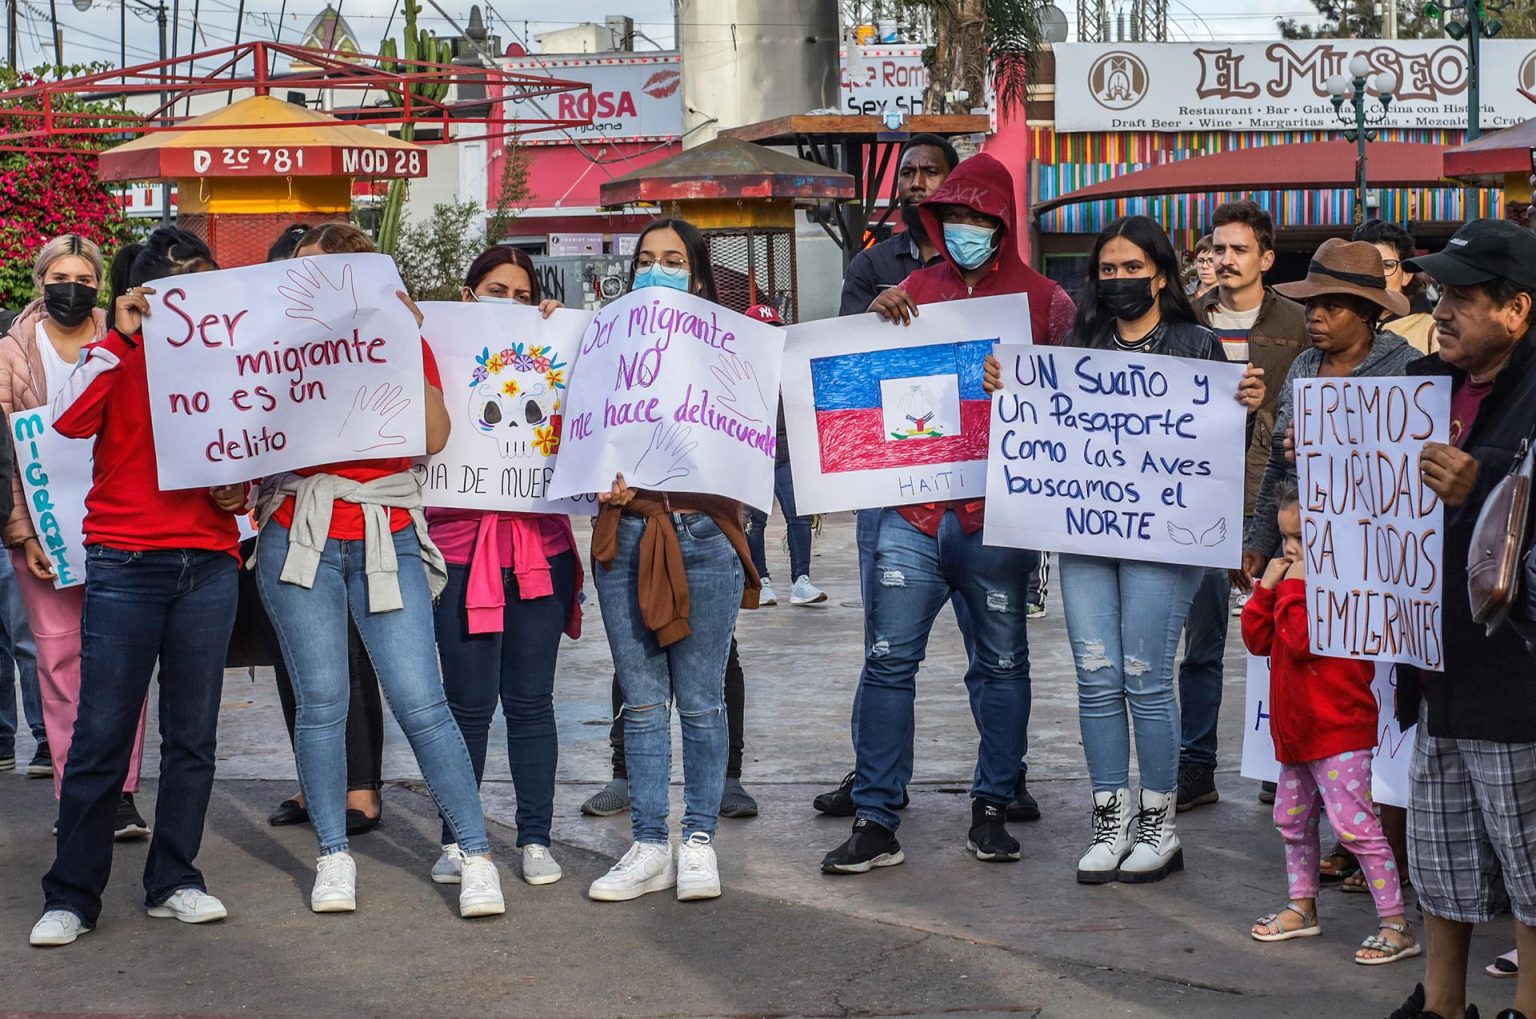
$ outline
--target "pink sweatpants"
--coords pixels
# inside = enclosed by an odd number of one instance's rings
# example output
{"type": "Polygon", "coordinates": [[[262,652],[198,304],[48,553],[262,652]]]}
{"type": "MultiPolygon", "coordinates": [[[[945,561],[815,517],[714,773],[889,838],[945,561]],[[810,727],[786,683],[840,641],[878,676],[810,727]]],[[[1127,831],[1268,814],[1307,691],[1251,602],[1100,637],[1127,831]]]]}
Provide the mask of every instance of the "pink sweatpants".
{"type": "Polygon", "coordinates": [[[1372,797],[1371,750],[1348,752],[1299,765],[1282,765],[1277,787],[1273,815],[1276,826],[1284,839],[1289,893],[1292,899],[1315,898],[1319,888],[1319,832],[1321,808],[1325,809],[1330,822],[1339,838],[1360,863],[1380,917],[1402,915],[1403,909],[1400,879],[1393,854],[1374,811],[1372,797]]]}
{"type": "MultiPolygon", "coordinates": [[[[84,586],[56,589],[51,582],[37,580],[28,570],[21,549],[10,549],[22,599],[36,644],[38,677],[45,725],[54,772],[55,796],[59,795],[78,708],[81,677],[81,635],[84,586]]],[[[137,793],[142,762],[145,720],[142,711],[124,788],[124,792],[137,793]]]]}

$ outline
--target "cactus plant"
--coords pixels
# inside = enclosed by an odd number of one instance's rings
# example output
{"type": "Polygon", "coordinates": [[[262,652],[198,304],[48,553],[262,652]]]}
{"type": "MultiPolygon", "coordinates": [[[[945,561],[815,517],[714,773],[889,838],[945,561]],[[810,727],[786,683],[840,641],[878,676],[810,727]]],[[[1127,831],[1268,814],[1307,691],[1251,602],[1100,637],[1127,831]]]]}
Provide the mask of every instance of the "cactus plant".
{"type": "MultiPolygon", "coordinates": [[[[400,58],[400,48],[394,38],[384,40],[380,47],[380,68],[385,71],[405,75],[424,72],[419,63],[447,65],[452,63],[452,48],[448,42],[438,39],[425,29],[416,29],[416,20],[423,8],[414,0],[404,0],[404,58],[400,58]]],[[[388,90],[394,104],[406,110],[399,137],[406,141],[414,140],[414,126],[411,118],[422,103],[438,103],[447,97],[451,85],[445,76],[421,78],[388,90]]],[[[391,181],[380,223],[378,243],[380,251],[392,255],[398,242],[402,210],[408,184],[403,178],[391,181]]]]}

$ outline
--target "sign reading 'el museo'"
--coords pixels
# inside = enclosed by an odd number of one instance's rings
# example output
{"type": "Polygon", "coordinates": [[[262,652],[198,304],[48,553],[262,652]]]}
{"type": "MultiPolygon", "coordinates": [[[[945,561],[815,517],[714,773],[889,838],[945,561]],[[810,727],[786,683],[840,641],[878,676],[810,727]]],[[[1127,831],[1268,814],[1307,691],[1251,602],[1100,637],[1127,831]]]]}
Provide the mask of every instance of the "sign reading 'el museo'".
{"type": "MultiPolygon", "coordinates": [[[[1465,44],[1439,40],[1304,40],[1225,44],[1077,44],[1056,46],[1055,128],[1059,131],[1277,131],[1337,129],[1338,123],[1327,84],[1334,75],[1345,74],[1355,55],[1363,54],[1370,63],[1368,81],[1385,72],[1398,80],[1385,127],[1408,128],[1457,128],[1466,126],[1468,76],[1465,44]]],[[[1521,92],[1536,94],[1536,40],[1496,39],[1482,43],[1481,122],[1486,129],[1508,126],[1536,116],[1536,105],[1521,92]]]]}

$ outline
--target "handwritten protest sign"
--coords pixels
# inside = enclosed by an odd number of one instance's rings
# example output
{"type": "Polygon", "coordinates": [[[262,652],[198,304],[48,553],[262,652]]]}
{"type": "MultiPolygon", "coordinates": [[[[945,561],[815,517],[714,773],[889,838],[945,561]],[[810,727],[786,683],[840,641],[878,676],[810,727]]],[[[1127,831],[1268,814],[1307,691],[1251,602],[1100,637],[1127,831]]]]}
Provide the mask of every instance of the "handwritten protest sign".
{"type": "Polygon", "coordinates": [[[84,535],[85,499],[92,485],[92,440],[69,439],[53,430],[50,413],[45,409],[14,412],[9,418],[16,453],[15,468],[21,478],[27,508],[42,547],[49,557],[55,572],[54,587],[65,588],[85,583],[85,540],[84,535]]]}
{"type": "Polygon", "coordinates": [[[783,394],[797,512],[814,513],[981,497],[984,491],[989,401],[982,388],[982,364],[996,341],[1031,343],[1028,298],[1020,294],[925,305],[910,326],[898,326],[870,315],[823,320],[790,327],[785,356],[783,394]]]}
{"type": "Polygon", "coordinates": [[[425,454],[422,353],[417,322],[395,294],[404,288],[392,260],[381,254],[323,256],[156,280],[143,330],[159,482],[163,491],[232,483],[331,462],[425,454]]]}
{"type": "Polygon", "coordinates": [[[548,496],[562,498],[608,491],[620,471],[632,487],[665,491],[717,494],[759,507],[771,505],[776,437],[777,394],[784,332],[678,290],[653,287],[634,291],[595,313],[583,336],[569,387],[564,432],[548,496]]]}
{"type": "Polygon", "coordinates": [[[1241,562],[1245,409],[1234,399],[1244,366],[1202,360],[1088,349],[998,346],[1005,387],[992,400],[984,541],[989,544],[1135,560],[1234,568],[1241,562]]]}
{"type": "Polygon", "coordinates": [[[555,500],[548,493],[567,413],[565,404],[572,367],[591,313],[561,309],[545,320],[536,307],[485,303],[432,302],[421,305],[425,318],[422,329],[438,364],[453,428],[446,448],[438,454],[416,461],[427,506],[518,512],[569,512],[595,509],[597,500],[555,500]]]}
{"type": "MultiPolygon", "coordinates": [[[[1390,663],[1378,662],[1372,688],[1379,709],[1378,738],[1373,765],[1373,797],[1377,802],[1400,806],[1407,806],[1409,790],[1408,770],[1413,750],[1415,726],[1404,730],[1395,719],[1396,666],[1390,663]]],[[[1262,781],[1276,781],[1280,769],[1270,728],[1269,659],[1249,654],[1247,671],[1241,769],[1243,777],[1262,781]]]]}
{"type": "Polygon", "coordinates": [[[1313,652],[1324,655],[1404,662],[1437,671],[1444,667],[1441,620],[1443,506],[1418,469],[1420,451],[1425,441],[1448,442],[1451,380],[1444,378],[1318,378],[1296,382],[1294,426],[1313,652]]]}

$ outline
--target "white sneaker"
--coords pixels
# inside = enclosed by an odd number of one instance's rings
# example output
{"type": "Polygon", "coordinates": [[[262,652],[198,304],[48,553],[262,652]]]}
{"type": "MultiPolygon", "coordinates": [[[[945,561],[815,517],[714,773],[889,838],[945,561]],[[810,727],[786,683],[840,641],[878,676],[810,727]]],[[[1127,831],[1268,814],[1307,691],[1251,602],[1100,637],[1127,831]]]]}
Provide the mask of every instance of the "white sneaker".
{"type": "Polygon", "coordinates": [[[715,898],[722,895],[716,856],[710,836],[701,832],[696,832],[679,845],[676,884],[677,900],[684,901],[715,898]]]}
{"type": "Polygon", "coordinates": [[[227,917],[227,910],[219,899],[200,889],[188,887],[177,890],[159,905],[149,907],[147,913],[152,918],[173,918],[185,923],[196,924],[218,921],[227,917]]]}
{"type": "Polygon", "coordinates": [[[430,874],[432,882],[440,884],[460,884],[461,878],[463,855],[456,843],[442,845],[441,854],[433,864],[430,874]]]}
{"type": "Polygon", "coordinates": [[[826,593],[813,585],[807,575],[801,575],[794,583],[791,594],[791,604],[798,606],[820,603],[827,599],[826,593]]]}
{"type": "Polygon", "coordinates": [[[1241,617],[1245,607],[1251,596],[1248,594],[1239,594],[1235,600],[1231,612],[1232,617],[1241,617]]]}
{"type": "Polygon", "coordinates": [[[544,885],[559,881],[563,875],[561,867],[551,854],[549,848],[542,845],[531,844],[522,847],[522,875],[525,882],[530,885],[544,885]]]}
{"type": "Polygon", "coordinates": [[[311,909],[315,913],[348,912],[356,910],[356,865],[349,852],[344,851],[319,857],[317,863],[317,875],[311,892],[311,909]]]}
{"type": "Polygon", "coordinates": [[[593,882],[588,891],[589,898],[598,901],[629,901],[642,895],[674,887],[677,883],[677,868],[669,847],[664,844],[636,842],[607,874],[593,882]]]}
{"type": "Polygon", "coordinates": [[[770,577],[762,576],[758,602],[760,607],[777,605],[778,601],[771,585],[770,577]]]}
{"type": "Polygon", "coordinates": [[[1129,790],[1123,788],[1113,792],[1095,792],[1092,820],[1094,833],[1089,849],[1078,861],[1077,882],[1085,884],[1100,884],[1114,881],[1121,864],[1132,851],[1129,830],[1133,814],[1129,808],[1129,790]]]}
{"type": "Polygon", "coordinates": [[[1156,793],[1139,790],[1139,810],[1136,815],[1137,830],[1134,849],[1119,869],[1119,880],[1128,883],[1147,883],[1159,881],[1172,873],[1183,869],[1182,849],[1175,827],[1177,793],[1156,793]]]}
{"type": "Polygon", "coordinates": [[[81,935],[89,932],[92,928],[86,926],[81,918],[74,913],[66,910],[48,910],[37,922],[32,929],[29,939],[31,945],[41,947],[53,947],[71,944],[81,935]]]}
{"type": "Polygon", "coordinates": [[[505,904],[500,882],[499,872],[493,860],[486,856],[464,856],[462,860],[459,905],[461,918],[471,918],[501,915],[505,913],[505,904]]]}

